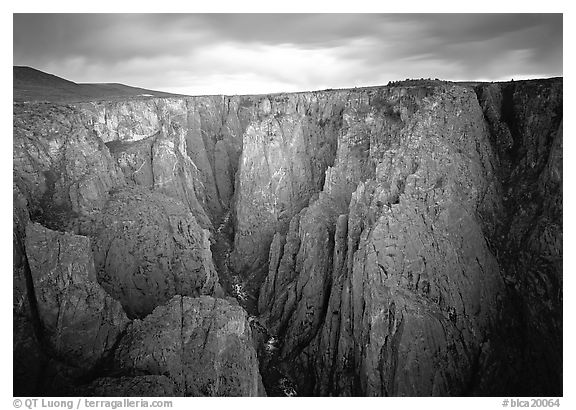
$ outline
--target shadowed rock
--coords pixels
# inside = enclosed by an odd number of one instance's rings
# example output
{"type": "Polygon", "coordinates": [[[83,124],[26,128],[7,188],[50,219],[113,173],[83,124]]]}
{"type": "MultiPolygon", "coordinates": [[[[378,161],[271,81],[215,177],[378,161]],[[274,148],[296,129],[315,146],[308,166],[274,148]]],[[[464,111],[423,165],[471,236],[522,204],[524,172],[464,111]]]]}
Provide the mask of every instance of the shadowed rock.
{"type": "Polygon", "coordinates": [[[73,367],[88,371],[112,350],[116,340],[127,324],[128,320],[120,304],[106,293],[97,281],[92,256],[89,238],[50,230],[36,223],[30,223],[26,230],[26,253],[29,262],[39,320],[43,334],[43,341],[49,344],[48,348],[57,358],[73,367]]]}
{"type": "Polygon", "coordinates": [[[74,390],[72,395],[76,396],[101,397],[172,397],[177,396],[177,392],[176,387],[169,377],[161,375],[145,375],[147,376],[124,377],[112,378],[114,377],[105,377],[97,379],[89,384],[81,386],[74,390]]]}
{"type": "Polygon", "coordinates": [[[142,320],[134,320],[116,351],[115,360],[119,367],[134,374],[167,375],[177,387],[177,392],[186,396],[258,396],[265,395],[258,369],[258,363],[246,312],[235,302],[204,296],[197,298],[175,296],[169,303],[155,309],[153,313],[142,320]]]}

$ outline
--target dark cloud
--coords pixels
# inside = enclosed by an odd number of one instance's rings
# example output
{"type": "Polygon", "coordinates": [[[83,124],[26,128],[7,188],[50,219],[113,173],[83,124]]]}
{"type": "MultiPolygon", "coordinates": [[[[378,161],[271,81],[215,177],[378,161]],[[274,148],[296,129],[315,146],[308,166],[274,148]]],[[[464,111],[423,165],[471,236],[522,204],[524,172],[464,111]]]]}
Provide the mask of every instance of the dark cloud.
{"type": "MultiPolygon", "coordinates": [[[[528,15],[476,14],[470,15],[452,14],[448,15],[383,15],[382,20],[387,24],[392,24],[392,36],[383,28],[380,38],[375,38],[370,47],[345,49],[346,58],[359,58],[367,64],[374,64],[384,68],[389,65],[391,59],[398,62],[408,60],[412,66],[405,68],[409,71],[416,71],[421,68],[422,75],[426,76],[426,62],[444,62],[447,66],[459,66],[458,77],[452,79],[500,78],[511,75],[535,74],[546,75],[562,75],[562,15],[528,15]],[[523,60],[510,61],[515,57],[521,56],[523,60]]],[[[447,73],[440,71],[433,74],[446,79],[447,73]]]]}
{"type": "Polygon", "coordinates": [[[155,57],[167,55],[178,55],[191,52],[196,44],[204,44],[210,40],[204,32],[189,25],[183,26],[182,17],[166,15],[94,14],[14,14],[14,48],[15,60],[31,57],[40,60],[50,60],[66,58],[83,57],[97,61],[113,62],[125,59],[143,57],[155,57]]]}
{"type": "Polygon", "coordinates": [[[279,44],[293,44],[307,48],[330,47],[338,46],[342,42],[377,34],[379,27],[379,19],[377,15],[361,14],[257,14],[245,15],[223,14],[218,15],[214,14],[206,16],[205,23],[221,38],[244,42],[249,42],[274,45],[279,44]]]}
{"type": "Polygon", "coordinates": [[[457,80],[470,79],[498,80],[513,77],[562,75],[562,14],[166,14],[14,14],[14,65],[30,65],[79,82],[122,82],[145,87],[192,93],[221,93],[258,92],[370,85],[410,77],[434,77],[457,80]]]}

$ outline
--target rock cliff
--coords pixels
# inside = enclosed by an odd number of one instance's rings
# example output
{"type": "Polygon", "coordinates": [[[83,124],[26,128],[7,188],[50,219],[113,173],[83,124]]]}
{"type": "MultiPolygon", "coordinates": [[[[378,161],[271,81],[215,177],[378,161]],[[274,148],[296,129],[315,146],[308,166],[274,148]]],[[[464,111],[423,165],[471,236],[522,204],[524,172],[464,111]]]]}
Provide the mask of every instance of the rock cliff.
{"type": "Polygon", "coordinates": [[[14,355],[24,364],[15,370],[15,392],[34,394],[138,395],[146,390],[155,395],[262,395],[267,394],[308,395],[562,395],[562,79],[457,85],[448,82],[398,83],[385,87],[272,95],[145,98],[60,105],[40,103],[14,103],[14,355]],[[70,306],[80,306],[80,316],[69,316],[70,306]],[[34,380],[31,387],[23,388],[25,379],[34,380]],[[69,332],[85,336],[71,340],[69,332]]]}
{"type": "MultiPolygon", "coordinates": [[[[230,260],[236,271],[259,271],[265,266],[272,237],[276,231],[285,232],[292,217],[308,204],[310,197],[321,189],[324,182],[325,170],[334,160],[338,132],[342,121],[341,114],[345,99],[337,93],[310,93],[306,94],[283,95],[260,98],[257,104],[257,116],[245,130],[237,180],[236,194],[234,250],[230,260]]],[[[255,281],[261,282],[261,278],[256,276],[255,281]]]]}
{"type": "Polygon", "coordinates": [[[499,333],[492,343],[497,345],[492,354],[482,358],[491,369],[482,377],[481,394],[502,393],[512,389],[524,395],[560,395],[562,382],[562,302],[563,296],[562,266],[563,242],[562,143],[563,95],[562,82],[557,80],[543,80],[492,85],[477,88],[478,98],[491,132],[491,141],[498,153],[498,169],[504,213],[499,214],[495,233],[490,238],[493,250],[497,256],[507,285],[504,304],[498,315],[499,333]],[[512,364],[507,369],[503,368],[503,359],[512,364]],[[508,312],[515,312],[511,317],[508,312]]]}
{"type": "Polygon", "coordinates": [[[128,190],[119,191],[111,196],[94,227],[94,239],[93,251],[99,282],[107,292],[121,302],[129,317],[143,317],[152,312],[155,307],[165,303],[175,295],[197,296],[201,294],[216,295],[222,294],[217,273],[213,263],[209,240],[209,231],[200,227],[191,213],[182,203],[155,192],[149,192],[135,188],[128,190]]]}
{"type": "Polygon", "coordinates": [[[26,232],[26,251],[33,284],[40,322],[48,349],[59,359],[88,371],[104,356],[112,350],[116,341],[128,323],[128,319],[119,302],[107,294],[97,281],[89,238],[50,230],[36,223],[29,223],[26,232]]]}
{"type": "Polygon", "coordinates": [[[260,295],[261,305],[278,306],[284,292],[288,292],[284,309],[292,312],[284,317],[262,312],[272,330],[284,340],[281,356],[285,361],[296,361],[295,376],[303,392],[309,394],[422,395],[462,395],[472,375],[472,365],[489,330],[503,286],[496,259],[490,252],[484,234],[492,228],[480,218],[492,215],[498,208],[491,150],[481,109],[472,90],[450,86],[421,89],[394,87],[348,98],[349,104],[343,113],[344,128],[339,137],[335,164],[326,171],[327,178],[318,198],[298,216],[298,250],[287,240],[290,279],[282,277],[285,271],[271,269],[266,282],[290,282],[260,295]]]}
{"type": "Polygon", "coordinates": [[[115,360],[119,367],[135,374],[147,374],[166,375],[175,383],[178,394],[188,396],[260,396],[265,394],[258,368],[258,363],[246,312],[234,301],[209,297],[191,298],[176,296],[165,306],[159,307],[142,321],[136,320],[130,325],[115,354],[115,360]]]}

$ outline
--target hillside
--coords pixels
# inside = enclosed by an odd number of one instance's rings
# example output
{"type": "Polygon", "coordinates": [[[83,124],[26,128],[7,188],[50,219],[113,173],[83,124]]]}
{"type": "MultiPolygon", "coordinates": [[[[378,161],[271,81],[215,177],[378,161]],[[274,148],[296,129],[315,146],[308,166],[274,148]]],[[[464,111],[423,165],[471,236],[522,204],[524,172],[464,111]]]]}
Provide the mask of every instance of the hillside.
{"type": "Polygon", "coordinates": [[[114,83],[76,83],[62,78],[30,67],[20,66],[13,66],[13,101],[18,102],[32,101],[63,102],[67,103],[100,100],[113,100],[131,98],[160,97],[166,97],[177,96],[173,94],[114,83]]]}

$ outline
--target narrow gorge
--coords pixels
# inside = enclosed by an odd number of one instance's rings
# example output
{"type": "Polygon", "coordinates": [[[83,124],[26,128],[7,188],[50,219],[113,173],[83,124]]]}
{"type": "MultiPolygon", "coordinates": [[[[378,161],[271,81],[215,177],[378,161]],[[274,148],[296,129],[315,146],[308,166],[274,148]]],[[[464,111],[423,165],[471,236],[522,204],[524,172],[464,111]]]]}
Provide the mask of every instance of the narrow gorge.
{"type": "Polygon", "coordinates": [[[14,394],[21,396],[487,396],[562,396],[562,160],[563,82],[562,78],[498,83],[454,83],[442,81],[406,81],[377,87],[247,96],[143,97],[70,103],[14,102],[13,173],[14,394]]]}

